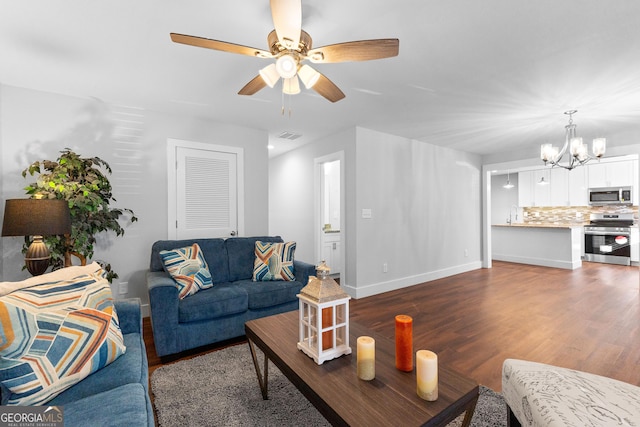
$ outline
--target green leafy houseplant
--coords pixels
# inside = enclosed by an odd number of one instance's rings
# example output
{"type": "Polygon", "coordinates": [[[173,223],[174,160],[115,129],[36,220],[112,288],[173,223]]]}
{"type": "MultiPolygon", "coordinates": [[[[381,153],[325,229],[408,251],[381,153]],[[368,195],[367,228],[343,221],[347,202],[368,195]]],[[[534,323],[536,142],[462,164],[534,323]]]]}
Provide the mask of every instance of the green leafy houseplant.
{"type": "MultiPolygon", "coordinates": [[[[112,194],[112,188],[108,178],[101,169],[111,175],[112,171],[107,162],[97,157],[85,158],[66,148],[56,161],[45,160],[34,162],[22,172],[22,176],[39,174],[37,181],[25,187],[27,194],[34,198],[63,199],[68,202],[71,214],[72,232],[67,236],[48,236],[44,239],[51,253],[51,263],[53,270],[72,265],[71,257],[76,256],[83,265],[94,256],[95,235],[104,231],[114,231],[117,237],[123,235],[125,231],[119,222],[120,217],[126,214],[131,222],[138,221],[131,209],[110,208],[110,203],[116,201],[112,194]]],[[[110,282],[119,275],[108,264],[102,263],[107,273],[107,278],[110,282]]],[[[27,237],[22,252],[26,252],[29,243],[27,237]]]]}

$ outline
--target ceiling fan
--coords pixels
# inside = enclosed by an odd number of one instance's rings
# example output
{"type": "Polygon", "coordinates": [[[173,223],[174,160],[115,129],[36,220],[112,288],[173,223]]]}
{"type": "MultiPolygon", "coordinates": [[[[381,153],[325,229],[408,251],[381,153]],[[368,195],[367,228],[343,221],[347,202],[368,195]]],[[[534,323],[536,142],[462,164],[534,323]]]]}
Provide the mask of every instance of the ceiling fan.
{"type": "Polygon", "coordinates": [[[296,94],[300,92],[300,79],[307,89],[312,89],[331,102],[339,101],[345,97],[344,93],[330,80],[307,64],[302,64],[307,60],[313,63],[332,63],[352,61],[365,61],[397,56],[399,49],[399,40],[395,38],[353,41],[312,48],[312,37],[302,29],[302,9],[301,0],[269,0],[275,29],[269,33],[267,38],[269,51],[242,45],[199,37],[174,33],[170,34],[173,42],[239,54],[277,60],[261,69],[258,74],[237,93],[243,95],[253,95],[266,86],[273,87],[282,77],[283,81],[283,92],[287,94],[296,94]]]}

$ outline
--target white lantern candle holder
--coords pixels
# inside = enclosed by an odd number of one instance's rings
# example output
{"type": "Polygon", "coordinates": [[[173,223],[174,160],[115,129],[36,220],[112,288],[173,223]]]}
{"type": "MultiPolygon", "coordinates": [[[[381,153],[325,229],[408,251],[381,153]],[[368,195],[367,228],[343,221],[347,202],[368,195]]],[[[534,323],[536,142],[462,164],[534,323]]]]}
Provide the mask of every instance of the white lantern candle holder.
{"type": "Polygon", "coordinates": [[[327,361],[352,352],[349,343],[349,301],[351,297],[343,291],[337,283],[329,277],[330,270],[323,261],[317,268],[318,277],[311,276],[308,283],[298,295],[299,301],[299,341],[296,346],[315,361],[319,365],[327,361]]]}

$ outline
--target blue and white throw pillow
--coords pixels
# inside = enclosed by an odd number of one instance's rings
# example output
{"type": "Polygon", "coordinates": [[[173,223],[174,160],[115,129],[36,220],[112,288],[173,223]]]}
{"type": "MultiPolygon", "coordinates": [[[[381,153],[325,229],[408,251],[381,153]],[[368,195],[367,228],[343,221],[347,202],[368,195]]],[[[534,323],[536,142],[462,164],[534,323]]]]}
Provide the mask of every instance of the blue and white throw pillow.
{"type": "Polygon", "coordinates": [[[188,296],[193,295],[199,291],[213,286],[212,277],[209,270],[201,249],[197,243],[187,247],[170,250],[162,250],[160,254],[165,270],[169,273],[176,283],[179,291],[179,298],[183,299],[188,296]]]}
{"type": "Polygon", "coordinates": [[[293,261],[296,247],[296,242],[281,243],[256,241],[255,246],[255,257],[253,275],[253,281],[272,281],[276,280],[289,281],[295,281],[293,261]]]}

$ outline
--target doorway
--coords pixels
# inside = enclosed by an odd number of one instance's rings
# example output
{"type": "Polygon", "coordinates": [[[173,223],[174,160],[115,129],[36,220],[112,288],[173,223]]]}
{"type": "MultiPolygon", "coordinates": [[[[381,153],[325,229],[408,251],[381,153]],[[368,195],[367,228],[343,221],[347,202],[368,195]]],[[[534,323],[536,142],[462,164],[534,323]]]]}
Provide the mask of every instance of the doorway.
{"type": "Polygon", "coordinates": [[[344,186],[343,171],[344,165],[343,152],[339,152],[330,155],[315,159],[316,183],[316,207],[315,222],[316,257],[319,261],[324,260],[331,270],[331,277],[338,278],[344,271],[344,186]]]}

